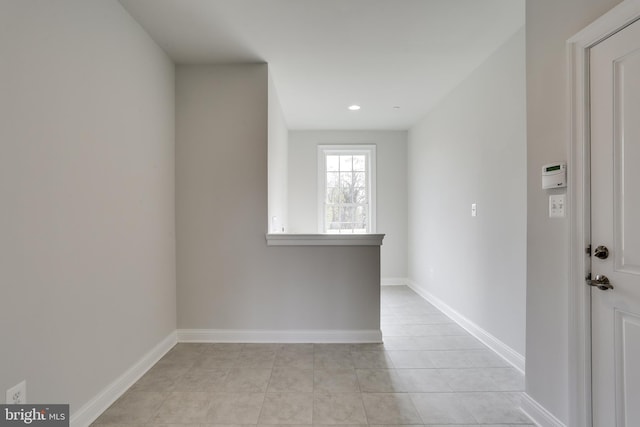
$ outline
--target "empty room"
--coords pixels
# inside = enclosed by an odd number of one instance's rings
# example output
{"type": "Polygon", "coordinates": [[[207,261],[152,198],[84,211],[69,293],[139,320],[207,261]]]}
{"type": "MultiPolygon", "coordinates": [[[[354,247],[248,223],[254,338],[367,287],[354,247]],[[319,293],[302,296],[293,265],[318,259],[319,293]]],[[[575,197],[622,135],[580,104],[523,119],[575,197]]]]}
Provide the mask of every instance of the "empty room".
{"type": "Polygon", "coordinates": [[[135,426],[348,426],[633,427],[639,425],[640,359],[640,171],[640,127],[640,0],[0,0],[0,320],[0,389],[7,393],[0,411],[0,425],[135,426]]]}

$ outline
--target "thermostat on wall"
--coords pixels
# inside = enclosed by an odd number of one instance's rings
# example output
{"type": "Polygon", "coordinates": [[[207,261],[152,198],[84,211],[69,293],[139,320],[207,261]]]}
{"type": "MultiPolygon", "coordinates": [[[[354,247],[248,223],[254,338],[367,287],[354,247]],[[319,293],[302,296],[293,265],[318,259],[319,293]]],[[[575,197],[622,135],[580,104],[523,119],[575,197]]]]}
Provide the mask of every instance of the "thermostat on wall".
{"type": "Polygon", "coordinates": [[[563,162],[555,162],[557,163],[552,163],[542,166],[542,189],[561,188],[567,186],[566,181],[567,181],[566,170],[567,165],[563,162]]]}

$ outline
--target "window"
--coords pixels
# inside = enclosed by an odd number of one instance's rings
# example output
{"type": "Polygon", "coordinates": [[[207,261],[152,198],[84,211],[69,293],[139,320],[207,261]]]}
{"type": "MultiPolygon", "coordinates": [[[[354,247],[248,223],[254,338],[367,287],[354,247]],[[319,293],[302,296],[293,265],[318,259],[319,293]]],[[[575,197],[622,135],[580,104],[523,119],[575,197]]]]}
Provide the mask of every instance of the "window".
{"type": "Polygon", "coordinates": [[[318,180],[319,232],[324,233],[371,233],[375,231],[375,145],[343,145],[335,146],[319,145],[318,150],[318,180]]]}

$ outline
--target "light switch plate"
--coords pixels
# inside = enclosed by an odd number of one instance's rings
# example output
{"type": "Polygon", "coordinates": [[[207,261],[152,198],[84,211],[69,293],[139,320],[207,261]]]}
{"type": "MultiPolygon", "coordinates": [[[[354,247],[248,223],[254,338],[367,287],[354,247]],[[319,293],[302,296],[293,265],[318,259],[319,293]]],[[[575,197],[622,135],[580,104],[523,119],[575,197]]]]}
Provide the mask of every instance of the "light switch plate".
{"type": "Polygon", "coordinates": [[[477,215],[477,204],[475,203],[474,202],[471,206],[471,215],[472,217],[476,217],[477,215]]]}
{"type": "Polygon", "coordinates": [[[565,218],[566,194],[559,194],[557,195],[549,195],[549,218],[565,218]]]}

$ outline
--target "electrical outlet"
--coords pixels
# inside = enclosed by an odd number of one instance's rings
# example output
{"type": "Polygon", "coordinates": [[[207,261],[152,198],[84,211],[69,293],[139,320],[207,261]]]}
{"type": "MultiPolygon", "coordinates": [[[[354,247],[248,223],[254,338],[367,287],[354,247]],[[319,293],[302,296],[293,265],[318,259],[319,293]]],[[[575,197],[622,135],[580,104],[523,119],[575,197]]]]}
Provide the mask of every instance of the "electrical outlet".
{"type": "Polygon", "coordinates": [[[23,381],[6,391],[6,404],[26,404],[26,381],[23,381]]]}

